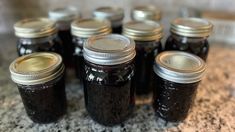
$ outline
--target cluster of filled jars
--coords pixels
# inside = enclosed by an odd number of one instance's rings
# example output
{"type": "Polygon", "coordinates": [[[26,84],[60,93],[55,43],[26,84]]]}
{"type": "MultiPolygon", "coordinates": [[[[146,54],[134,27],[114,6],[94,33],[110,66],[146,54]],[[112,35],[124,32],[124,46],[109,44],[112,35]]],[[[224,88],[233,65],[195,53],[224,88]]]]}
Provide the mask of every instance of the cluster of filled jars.
{"type": "Polygon", "coordinates": [[[101,124],[110,126],[118,124],[124,121],[130,116],[134,109],[135,105],[135,96],[147,95],[153,92],[153,106],[157,115],[167,121],[180,121],[186,118],[196,93],[197,87],[204,74],[206,68],[205,63],[209,49],[209,45],[207,39],[212,29],[212,24],[205,20],[198,18],[176,18],[171,23],[170,30],[171,34],[166,41],[164,50],[160,40],[163,36],[163,28],[159,23],[161,18],[160,11],[153,7],[147,6],[140,6],[133,9],[131,13],[132,21],[123,24],[124,12],[121,8],[104,7],[94,10],[93,14],[94,18],[85,19],[81,19],[74,8],[64,8],[53,10],[49,12],[49,18],[41,18],[25,19],[18,22],[14,25],[15,34],[18,38],[17,46],[17,50],[20,57],[13,61],[10,66],[11,78],[17,84],[25,108],[28,115],[34,122],[43,123],[53,122],[57,120],[66,113],[65,73],[66,69],[73,68],[76,72],[76,76],[82,84],[84,89],[85,106],[92,119],[101,124]]]}

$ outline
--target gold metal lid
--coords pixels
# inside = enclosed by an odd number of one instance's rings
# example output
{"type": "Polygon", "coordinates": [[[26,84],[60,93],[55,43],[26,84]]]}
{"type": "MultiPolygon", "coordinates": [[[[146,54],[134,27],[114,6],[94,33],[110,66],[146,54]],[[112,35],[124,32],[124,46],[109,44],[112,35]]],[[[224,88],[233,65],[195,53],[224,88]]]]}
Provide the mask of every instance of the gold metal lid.
{"type": "Polygon", "coordinates": [[[212,31],[213,27],[213,25],[209,22],[206,20],[199,18],[177,18],[171,22],[171,27],[170,31],[175,34],[184,36],[189,37],[208,37],[212,31]]]}
{"type": "Polygon", "coordinates": [[[94,19],[83,19],[81,20],[74,20],[76,21],[72,22],[71,27],[72,31],[71,31],[74,36],[82,37],[86,38],[96,35],[105,35],[111,33],[111,26],[109,21],[108,20],[94,19]]]}
{"type": "Polygon", "coordinates": [[[138,6],[132,9],[131,14],[132,19],[136,21],[143,21],[148,20],[159,21],[161,18],[161,11],[154,6],[150,6],[150,5],[148,6],[138,6]]]}
{"type": "Polygon", "coordinates": [[[75,7],[64,7],[62,8],[56,8],[52,10],[51,9],[48,13],[49,18],[55,21],[70,21],[70,22],[74,20],[75,19],[80,17],[80,13],[78,11],[75,7]]]}
{"type": "Polygon", "coordinates": [[[135,40],[142,41],[148,41],[159,40],[161,39],[163,35],[162,30],[163,30],[161,25],[158,23],[154,21],[132,21],[125,24],[124,23],[123,30],[123,35],[124,35],[135,40]]]}
{"type": "Polygon", "coordinates": [[[56,26],[55,22],[46,18],[30,18],[28,19],[24,19],[14,24],[15,34],[16,36],[24,38],[37,38],[49,36],[54,34],[57,33],[56,26]]]}
{"type": "Polygon", "coordinates": [[[93,16],[97,18],[103,19],[107,19],[111,21],[118,21],[123,19],[124,17],[124,10],[122,8],[106,7],[100,7],[93,11],[93,16]]]}
{"type": "Polygon", "coordinates": [[[16,83],[24,85],[31,85],[42,84],[50,81],[57,78],[58,77],[64,72],[64,66],[62,62],[62,59],[60,55],[55,53],[39,52],[38,53],[34,53],[23,56],[18,58],[12,62],[9,68],[11,75],[12,80],[16,83]]]}

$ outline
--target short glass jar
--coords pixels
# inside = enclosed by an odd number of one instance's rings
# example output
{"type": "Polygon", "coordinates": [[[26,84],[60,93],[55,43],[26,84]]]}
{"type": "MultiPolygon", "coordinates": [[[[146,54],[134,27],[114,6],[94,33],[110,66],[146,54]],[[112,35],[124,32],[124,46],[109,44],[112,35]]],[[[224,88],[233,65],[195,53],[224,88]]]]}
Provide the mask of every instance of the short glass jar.
{"type": "Polygon", "coordinates": [[[110,21],[111,23],[112,29],[112,33],[121,34],[122,32],[122,22],[124,18],[124,10],[122,8],[106,7],[100,7],[93,11],[93,16],[98,19],[106,19],[110,21]]]}
{"type": "Polygon", "coordinates": [[[146,5],[148,6],[138,6],[134,7],[131,11],[131,16],[132,20],[137,21],[141,21],[150,20],[158,22],[161,20],[161,11],[154,6],[146,5]]]}
{"type": "Polygon", "coordinates": [[[123,35],[128,37],[134,40],[136,44],[136,48],[135,67],[135,80],[136,94],[139,95],[147,95],[151,93],[152,91],[152,85],[153,73],[154,75],[152,64],[153,66],[154,59],[162,50],[162,46],[160,41],[163,35],[162,30],[162,26],[156,22],[152,21],[132,21],[134,22],[129,22],[123,25],[123,35]]]}
{"type": "Polygon", "coordinates": [[[60,117],[66,113],[66,107],[67,107],[65,90],[64,73],[64,67],[61,56],[55,53],[37,52],[39,53],[34,53],[17,58],[16,60],[12,62],[9,68],[11,73],[11,78],[17,85],[27,114],[31,120],[37,123],[48,123],[57,121],[60,117]]]}
{"type": "Polygon", "coordinates": [[[168,38],[165,45],[165,49],[166,51],[173,50],[183,51],[191,53],[196,55],[200,57],[205,61],[206,61],[208,55],[209,49],[209,44],[207,40],[212,30],[212,26],[213,27],[211,23],[205,20],[198,18],[177,18],[171,22],[171,27],[170,32],[171,30],[171,34],[168,38]]]}
{"type": "Polygon", "coordinates": [[[126,37],[120,35],[114,34],[113,35],[99,36],[89,38],[86,42],[84,46],[85,71],[84,82],[84,88],[85,102],[86,108],[89,114],[93,119],[99,123],[104,125],[111,126],[118,124],[126,120],[132,112],[135,104],[134,93],[133,81],[134,69],[135,45],[134,41],[126,37]]]}
{"type": "Polygon", "coordinates": [[[20,56],[36,52],[45,52],[49,51],[51,52],[55,52],[63,56],[64,52],[62,43],[57,35],[56,23],[46,18],[32,18],[30,19],[24,19],[16,23],[15,23],[14,27],[15,31],[15,35],[18,37],[17,44],[17,51],[19,56],[20,56]]]}
{"type": "Polygon", "coordinates": [[[155,59],[154,69],[155,75],[155,85],[154,91],[153,106],[158,116],[159,116],[167,121],[180,121],[184,120],[187,116],[190,108],[194,100],[196,94],[197,88],[204,74],[206,68],[205,63],[202,59],[195,55],[189,53],[178,51],[166,51],[159,54],[155,59]]]}
{"type": "Polygon", "coordinates": [[[73,67],[73,61],[70,59],[73,59],[74,44],[73,46],[72,42],[72,37],[70,28],[71,22],[77,18],[80,18],[80,15],[76,8],[72,7],[66,7],[62,8],[56,8],[48,12],[48,17],[52,20],[56,22],[56,24],[58,31],[58,35],[62,41],[63,42],[64,50],[64,55],[65,57],[64,62],[67,68],[68,67],[73,67]]]}
{"type": "Polygon", "coordinates": [[[84,63],[83,52],[83,47],[84,43],[89,37],[97,35],[103,35],[110,34],[111,32],[111,27],[110,22],[106,20],[94,19],[83,19],[79,20],[80,19],[73,21],[71,25],[71,32],[73,36],[73,39],[72,39],[75,49],[73,53],[74,54],[75,68],[77,78],[79,78],[82,82],[83,76],[84,63]]]}

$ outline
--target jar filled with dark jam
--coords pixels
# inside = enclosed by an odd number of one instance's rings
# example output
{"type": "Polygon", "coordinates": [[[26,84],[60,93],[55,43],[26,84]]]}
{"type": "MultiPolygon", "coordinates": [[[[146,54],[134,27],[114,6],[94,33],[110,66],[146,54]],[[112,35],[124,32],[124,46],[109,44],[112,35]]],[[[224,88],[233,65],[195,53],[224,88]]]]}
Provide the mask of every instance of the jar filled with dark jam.
{"type": "Polygon", "coordinates": [[[126,37],[120,35],[114,34],[113,35],[99,36],[89,38],[86,42],[84,46],[85,71],[84,82],[84,88],[85,102],[86,108],[91,118],[102,125],[111,126],[121,123],[127,119],[133,111],[135,103],[133,82],[134,68],[135,46],[134,41],[126,37]]]}
{"type": "Polygon", "coordinates": [[[83,45],[84,43],[89,37],[97,35],[106,35],[111,33],[111,26],[109,21],[108,20],[92,19],[83,19],[79,20],[79,19],[72,22],[71,27],[71,32],[73,36],[73,38],[72,40],[75,47],[75,49],[73,53],[74,54],[75,62],[75,68],[77,79],[78,77],[81,81],[83,77],[83,68],[84,64],[83,51],[83,45]]]}
{"type": "Polygon", "coordinates": [[[123,25],[123,35],[128,37],[134,40],[136,44],[136,48],[135,67],[135,80],[136,94],[139,95],[147,95],[152,92],[152,88],[153,74],[154,74],[152,64],[153,66],[154,59],[157,54],[162,51],[162,48],[160,40],[162,37],[162,29],[161,25],[156,22],[152,21],[132,21],[134,22],[129,22],[123,25]]]}
{"type": "Polygon", "coordinates": [[[73,59],[74,46],[72,43],[72,37],[70,28],[71,22],[77,18],[80,18],[80,14],[78,12],[76,8],[70,7],[66,7],[68,8],[57,8],[52,10],[48,12],[48,17],[52,20],[56,22],[56,24],[58,31],[58,35],[62,41],[63,42],[64,50],[64,55],[65,57],[64,62],[67,67],[72,67],[73,65],[73,60],[70,59],[73,59]]]}
{"type": "Polygon", "coordinates": [[[155,83],[153,103],[154,109],[155,107],[156,114],[167,121],[182,121],[187,117],[189,110],[193,103],[196,93],[198,85],[201,79],[204,74],[206,66],[204,61],[199,57],[195,55],[189,53],[178,51],[166,51],[161,53],[155,58],[154,71],[156,73],[154,79],[155,79],[155,83]]]}
{"type": "Polygon", "coordinates": [[[158,22],[161,20],[161,11],[154,6],[148,5],[144,5],[146,6],[138,6],[134,7],[131,11],[131,16],[132,20],[137,21],[141,21],[150,20],[158,22]]]}
{"type": "Polygon", "coordinates": [[[13,81],[17,84],[19,92],[21,96],[27,114],[31,120],[37,123],[48,123],[57,121],[58,119],[66,113],[66,107],[67,107],[65,90],[64,75],[64,66],[62,62],[62,59],[60,55],[55,53],[37,52],[39,53],[34,53],[17,58],[16,60],[12,62],[9,68],[11,73],[11,77],[13,81]]]}
{"type": "Polygon", "coordinates": [[[171,30],[171,34],[168,38],[165,45],[165,49],[166,51],[173,50],[183,51],[191,53],[196,55],[200,57],[205,61],[206,61],[209,50],[209,44],[207,40],[212,30],[212,26],[213,27],[211,23],[205,20],[198,18],[177,18],[171,22],[171,27],[170,32],[171,30]]]}
{"type": "Polygon", "coordinates": [[[121,34],[122,32],[122,24],[124,17],[124,10],[122,8],[106,7],[100,7],[93,11],[93,16],[98,19],[106,19],[110,21],[111,23],[112,29],[112,33],[121,34]]]}
{"type": "Polygon", "coordinates": [[[57,31],[55,22],[46,18],[33,18],[29,19],[24,19],[18,22],[14,25],[15,33],[15,34],[18,38],[17,43],[17,51],[19,56],[20,56],[36,52],[45,52],[49,51],[51,52],[55,52],[63,56],[64,54],[63,46],[61,41],[57,35],[57,31]]]}

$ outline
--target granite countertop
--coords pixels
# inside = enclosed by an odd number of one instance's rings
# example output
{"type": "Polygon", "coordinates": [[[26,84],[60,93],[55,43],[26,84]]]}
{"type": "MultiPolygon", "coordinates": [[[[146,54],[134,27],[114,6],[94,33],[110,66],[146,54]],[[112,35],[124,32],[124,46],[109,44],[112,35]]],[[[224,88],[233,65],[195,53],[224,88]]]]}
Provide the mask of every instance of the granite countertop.
{"type": "Polygon", "coordinates": [[[116,132],[121,131],[131,131],[136,132],[145,131],[143,132],[152,131],[170,131],[168,132],[183,131],[187,132],[196,131],[204,132],[217,131],[230,132],[235,131],[235,55],[235,50],[232,46],[218,45],[212,44],[207,63],[208,64],[207,73],[200,84],[193,108],[185,121],[177,123],[168,123],[163,120],[156,117],[150,103],[138,105],[132,117],[123,124],[113,127],[104,127],[94,122],[88,115],[84,106],[83,91],[79,86],[79,82],[71,76],[67,80],[67,84],[66,88],[68,104],[68,113],[60,120],[56,123],[47,124],[42,125],[33,123],[27,116],[24,109],[17,87],[11,80],[9,74],[8,67],[12,60],[17,57],[14,37],[7,35],[1,35],[0,38],[1,42],[0,45],[0,131],[3,132],[40,131],[112,131],[116,132]]]}

